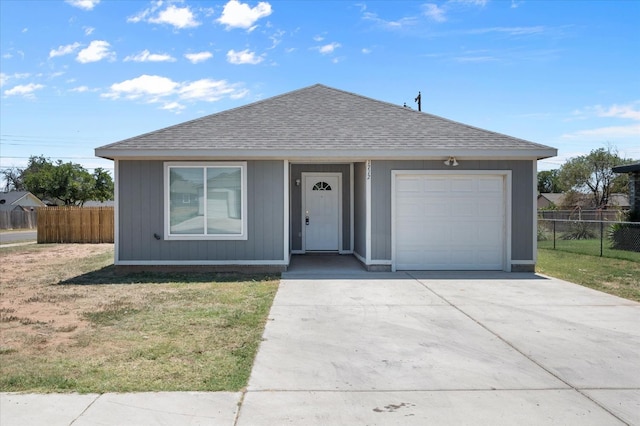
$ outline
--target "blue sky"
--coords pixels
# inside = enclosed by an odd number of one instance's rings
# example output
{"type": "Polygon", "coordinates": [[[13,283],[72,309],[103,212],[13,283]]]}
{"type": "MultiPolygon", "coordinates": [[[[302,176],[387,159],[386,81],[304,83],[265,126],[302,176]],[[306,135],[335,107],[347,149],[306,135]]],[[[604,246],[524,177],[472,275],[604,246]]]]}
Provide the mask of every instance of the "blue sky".
{"type": "Polygon", "coordinates": [[[102,167],[112,170],[112,162],[94,157],[94,147],[318,83],[417,109],[414,98],[421,90],[423,111],[558,148],[559,157],[538,162],[540,171],[559,167],[566,159],[611,144],[626,158],[640,158],[640,1],[485,0],[413,1],[220,1],[0,0],[0,167],[24,166],[30,154],[76,162],[88,168],[102,167]]]}

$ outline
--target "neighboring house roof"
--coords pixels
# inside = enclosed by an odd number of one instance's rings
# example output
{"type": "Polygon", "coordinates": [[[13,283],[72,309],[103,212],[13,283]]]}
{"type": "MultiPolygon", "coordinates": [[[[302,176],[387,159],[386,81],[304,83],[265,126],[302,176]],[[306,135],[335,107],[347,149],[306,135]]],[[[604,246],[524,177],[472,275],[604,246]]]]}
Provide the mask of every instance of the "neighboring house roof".
{"type": "Polygon", "coordinates": [[[629,199],[628,195],[619,193],[615,193],[610,195],[608,205],[611,206],[615,206],[623,208],[629,208],[630,206],[629,199]]]}
{"type": "Polygon", "coordinates": [[[32,207],[45,207],[46,205],[39,199],[34,195],[28,191],[11,191],[0,193],[0,210],[14,210],[17,206],[32,207]]]}
{"type": "MultiPolygon", "coordinates": [[[[564,193],[541,193],[538,197],[538,207],[541,208],[547,207],[540,201],[545,199],[557,207],[574,207],[589,208],[589,203],[593,202],[588,194],[579,194],[573,201],[574,206],[566,206],[564,205],[566,194],[564,193]]],[[[629,199],[626,194],[614,193],[609,196],[608,206],[611,207],[630,208],[629,199]]]]}
{"type": "Polygon", "coordinates": [[[623,173],[640,172],[640,163],[635,163],[633,164],[628,165],[613,167],[612,170],[613,172],[618,173],[623,173]]]}
{"type": "Polygon", "coordinates": [[[112,200],[103,201],[99,201],[89,200],[90,201],[86,201],[83,205],[83,207],[114,207],[116,203],[112,200]]]}
{"type": "Polygon", "coordinates": [[[460,156],[468,158],[513,159],[539,159],[554,156],[558,153],[554,148],[471,126],[440,117],[318,84],[312,86],[250,104],[197,119],[97,148],[95,155],[106,158],[155,158],[160,159],[193,157],[227,159],[325,158],[374,159],[412,159],[418,157],[437,157],[460,156]]]}
{"type": "Polygon", "coordinates": [[[557,206],[561,205],[564,199],[565,194],[561,193],[541,193],[538,198],[544,198],[550,202],[557,206]]]}

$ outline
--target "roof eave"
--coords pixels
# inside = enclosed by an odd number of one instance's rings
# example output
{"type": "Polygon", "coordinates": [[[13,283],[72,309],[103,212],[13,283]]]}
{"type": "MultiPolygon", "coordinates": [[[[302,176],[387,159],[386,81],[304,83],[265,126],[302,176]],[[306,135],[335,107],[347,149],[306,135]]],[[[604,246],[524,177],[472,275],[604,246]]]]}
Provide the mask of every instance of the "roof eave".
{"type": "Polygon", "coordinates": [[[205,149],[182,149],[178,150],[170,149],[103,149],[99,148],[95,150],[95,156],[113,160],[117,159],[122,160],[166,160],[179,159],[256,160],[293,159],[316,160],[347,159],[355,161],[368,159],[373,160],[406,160],[419,158],[428,159],[446,158],[452,156],[466,159],[491,160],[538,160],[556,156],[558,151],[553,148],[519,149],[515,148],[505,149],[475,149],[453,148],[425,149],[409,149],[405,150],[393,149],[376,150],[366,149],[332,150],[308,150],[284,149],[280,150],[266,149],[259,149],[245,150],[239,149],[227,150],[205,149]]]}

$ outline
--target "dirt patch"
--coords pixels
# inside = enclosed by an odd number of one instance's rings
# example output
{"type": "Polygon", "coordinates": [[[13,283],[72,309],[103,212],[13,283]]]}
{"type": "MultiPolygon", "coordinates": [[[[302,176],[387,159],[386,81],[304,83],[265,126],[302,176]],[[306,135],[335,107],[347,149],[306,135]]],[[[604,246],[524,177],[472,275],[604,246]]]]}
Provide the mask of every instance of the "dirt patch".
{"type": "Polygon", "coordinates": [[[113,289],[71,285],[61,285],[60,282],[81,274],[92,268],[109,265],[114,246],[110,244],[69,245],[57,245],[35,246],[18,250],[2,249],[0,253],[0,351],[13,351],[18,350],[22,352],[38,351],[50,347],[58,347],[62,350],[89,327],[90,323],[82,317],[84,312],[95,310],[97,306],[110,298],[113,289]]]}

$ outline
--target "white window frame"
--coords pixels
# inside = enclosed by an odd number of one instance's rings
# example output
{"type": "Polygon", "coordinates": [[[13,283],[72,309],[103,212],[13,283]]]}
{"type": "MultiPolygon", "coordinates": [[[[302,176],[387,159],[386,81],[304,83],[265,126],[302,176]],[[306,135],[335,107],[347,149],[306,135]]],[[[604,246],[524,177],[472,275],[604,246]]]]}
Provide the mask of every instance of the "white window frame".
{"type": "MultiPolygon", "coordinates": [[[[247,162],[164,162],[164,240],[248,240],[247,225],[248,219],[247,210],[247,162]],[[170,224],[170,168],[197,168],[201,169],[212,168],[228,168],[230,167],[238,167],[241,171],[241,207],[242,221],[240,234],[172,234],[170,224]]],[[[203,230],[206,232],[206,226],[203,230]]]]}

